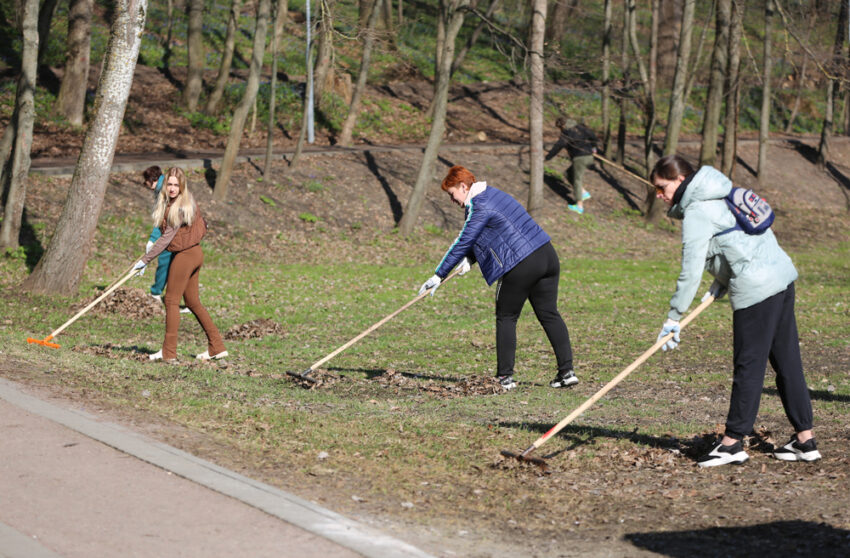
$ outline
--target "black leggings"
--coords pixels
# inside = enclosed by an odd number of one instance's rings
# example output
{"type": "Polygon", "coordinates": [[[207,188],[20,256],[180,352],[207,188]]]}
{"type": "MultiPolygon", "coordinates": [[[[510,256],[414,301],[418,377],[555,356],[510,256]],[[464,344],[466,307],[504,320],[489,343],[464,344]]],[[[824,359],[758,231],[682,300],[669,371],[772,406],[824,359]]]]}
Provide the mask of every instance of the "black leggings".
{"type": "Polygon", "coordinates": [[[731,438],[740,439],[752,432],[757,415],[768,361],[776,373],[776,386],[787,417],[796,433],[811,429],[813,424],[813,414],[811,402],[803,371],[794,309],[795,301],[795,288],[792,282],[786,290],[750,307],[733,311],[734,373],[729,412],[724,433],[731,438]]]}
{"type": "Polygon", "coordinates": [[[557,300],[560,266],[557,254],[551,243],[547,243],[532,253],[499,279],[496,292],[496,332],[497,354],[497,376],[512,375],[514,371],[516,344],[516,324],[523,308],[525,301],[529,300],[538,320],[543,327],[555,353],[559,372],[566,372],[573,369],[573,357],[568,330],[557,308],[557,300]]]}

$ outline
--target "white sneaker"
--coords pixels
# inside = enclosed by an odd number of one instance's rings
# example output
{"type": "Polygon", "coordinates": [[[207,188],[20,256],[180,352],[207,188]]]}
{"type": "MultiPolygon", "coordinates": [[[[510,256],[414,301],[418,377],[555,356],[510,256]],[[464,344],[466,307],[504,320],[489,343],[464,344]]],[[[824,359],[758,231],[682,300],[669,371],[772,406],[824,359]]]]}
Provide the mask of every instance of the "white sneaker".
{"type": "Polygon", "coordinates": [[[182,314],[191,313],[191,310],[187,307],[182,307],[179,312],[182,314]]]}
{"type": "Polygon", "coordinates": [[[153,361],[162,360],[163,358],[163,353],[161,349],[157,352],[149,355],[149,360],[153,361]]]}
{"type": "Polygon", "coordinates": [[[720,443],[710,452],[704,455],[697,460],[700,467],[711,467],[732,464],[741,465],[749,459],[748,454],[743,450],[743,446],[740,441],[736,441],[732,446],[726,446],[720,443]]]}
{"type": "Polygon", "coordinates": [[[151,294],[150,296],[155,300],[159,302],[163,302],[162,301],[161,295],[159,295],[151,294]]]}
{"type": "Polygon", "coordinates": [[[216,360],[224,358],[228,356],[228,351],[225,350],[215,355],[210,356],[208,351],[204,351],[204,352],[197,355],[195,359],[201,360],[205,360],[216,359],[216,360]]]}
{"type": "Polygon", "coordinates": [[[799,461],[810,462],[818,460],[822,457],[820,453],[817,449],[816,443],[814,438],[809,439],[806,443],[799,443],[795,433],[787,444],[782,447],[775,450],[773,455],[777,459],[784,461],[799,461]]]}

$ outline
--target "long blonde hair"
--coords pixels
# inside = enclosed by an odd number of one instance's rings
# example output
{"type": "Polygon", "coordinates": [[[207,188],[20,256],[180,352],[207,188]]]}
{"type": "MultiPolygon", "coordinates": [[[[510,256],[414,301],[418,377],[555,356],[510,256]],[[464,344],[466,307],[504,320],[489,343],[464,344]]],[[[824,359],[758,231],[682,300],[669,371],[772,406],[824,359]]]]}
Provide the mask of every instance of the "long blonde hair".
{"type": "Polygon", "coordinates": [[[154,227],[161,227],[165,218],[167,226],[178,227],[185,224],[191,226],[196,216],[196,206],[194,198],[189,190],[186,178],[182,168],[172,167],[165,173],[164,184],[158,196],[156,205],[152,214],[154,227]],[[179,193],[169,207],[170,198],[168,196],[168,181],[170,177],[177,177],[179,185],[179,193]]]}

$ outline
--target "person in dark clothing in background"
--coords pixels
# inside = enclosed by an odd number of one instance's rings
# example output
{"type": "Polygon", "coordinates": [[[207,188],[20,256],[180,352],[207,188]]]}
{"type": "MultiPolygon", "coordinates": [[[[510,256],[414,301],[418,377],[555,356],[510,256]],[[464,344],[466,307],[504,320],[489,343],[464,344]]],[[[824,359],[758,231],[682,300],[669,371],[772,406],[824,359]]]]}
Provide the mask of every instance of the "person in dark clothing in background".
{"type": "Polygon", "coordinates": [[[569,118],[559,117],[556,121],[556,125],[561,131],[558,141],[554,145],[546,155],[545,160],[550,160],[559,153],[562,149],[566,149],[572,163],[567,172],[575,200],[575,204],[568,204],[568,209],[580,214],[584,213],[583,202],[591,197],[590,193],[583,188],[583,177],[586,170],[594,161],[593,155],[596,151],[597,138],[594,132],[585,125],[569,118]]]}

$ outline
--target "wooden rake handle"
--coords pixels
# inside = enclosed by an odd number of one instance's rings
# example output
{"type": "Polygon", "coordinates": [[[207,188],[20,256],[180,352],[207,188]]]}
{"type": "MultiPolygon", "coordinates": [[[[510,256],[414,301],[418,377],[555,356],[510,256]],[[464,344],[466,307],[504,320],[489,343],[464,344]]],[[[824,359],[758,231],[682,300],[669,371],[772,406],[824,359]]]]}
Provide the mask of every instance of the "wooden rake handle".
{"type": "Polygon", "coordinates": [[[103,300],[137,273],[138,272],[134,269],[116,282],[100,296],[76,314],[70,319],[57,329],[51,333],[48,339],[52,339],[103,300]]]}
{"type": "MultiPolygon", "coordinates": [[[[521,454],[524,456],[540,446],[570,423],[612,389],[672,338],[674,334],[672,332],[659,340],[616,376],[607,384],[575,410],[544,434],[521,454]]],[[[706,308],[714,301],[714,297],[710,296],[680,322],[680,328],[683,329],[706,308]]]]}
{"type": "MultiPolygon", "coordinates": [[[[311,365],[307,372],[314,371],[337,355],[380,327],[382,325],[426,296],[433,292],[437,287],[434,287],[417,296],[397,310],[387,316],[371,326],[366,330],[361,333],[320,360],[311,365]]],[[[448,281],[458,274],[459,270],[456,266],[454,271],[447,276],[441,283],[441,285],[448,281]]]]}
{"type": "Polygon", "coordinates": [[[624,167],[619,165],[596,153],[592,154],[598,159],[605,163],[626,173],[647,185],[653,188],[655,187],[651,182],[644,178],[630,171],[624,167]]]}

